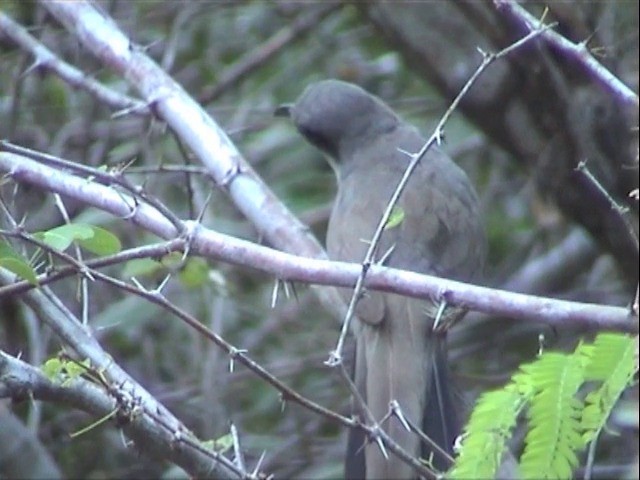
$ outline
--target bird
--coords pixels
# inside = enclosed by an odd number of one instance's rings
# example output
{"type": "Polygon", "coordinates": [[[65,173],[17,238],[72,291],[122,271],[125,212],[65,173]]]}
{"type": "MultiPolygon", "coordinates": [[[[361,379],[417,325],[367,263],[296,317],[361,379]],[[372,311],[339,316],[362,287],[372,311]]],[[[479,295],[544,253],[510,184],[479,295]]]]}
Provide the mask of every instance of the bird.
{"type": "MultiPolygon", "coordinates": [[[[466,313],[462,308],[442,304],[436,298],[418,299],[390,293],[366,291],[357,304],[352,330],[355,337],[354,382],[374,419],[389,436],[411,455],[429,460],[436,470],[445,471],[450,462],[411,431],[398,416],[389,415],[391,402],[395,400],[406,420],[422,429],[424,433],[450,455],[460,428],[450,384],[447,360],[446,328],[433,329],[439,309],[444,321],[438,325],[450,325],[466,313]]],[[[427,142],[419,130],[404,120],[379,98],[354,84],[334,79],[328,79],[309,84],[295,102],[278,108],[276,115],[288,116],[303,138],[325,154],[337,177],[337,194],[327,227],[326,244],[329,259],[362,263],[370,242],[394,191],[413,157],[427,142]]],[[[464,171],[439,148],[433,146],[420,160],[400,196],[395,211],[400,219],[385,226],[376,253],[376,260],[386,266],[467,282],[476,281],[481,277],[486,257],[486,241],[476,191],[464,171]]],[[[346,478],[418,478],[414,468],[396,456],[383,450],[360,429],[350,429],[344,470],[346,478]]],[[[347,303],[353,293],[351,289],[341,288],[340,292],[347,303]]],[[[364,422],[366,418],[356,405],[354,414],[364,422]]]]}

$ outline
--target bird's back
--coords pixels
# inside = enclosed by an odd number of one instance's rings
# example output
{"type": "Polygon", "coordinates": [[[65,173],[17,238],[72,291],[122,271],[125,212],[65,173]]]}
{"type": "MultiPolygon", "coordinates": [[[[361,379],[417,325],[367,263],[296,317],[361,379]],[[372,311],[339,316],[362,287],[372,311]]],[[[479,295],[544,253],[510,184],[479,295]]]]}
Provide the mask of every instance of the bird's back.
{"type": "MultiPolygon", "coordinates": [[[[405,416],[421,428],[434,440],[450,452],[453,440],[459,429],[448,390],[445,338],[431,331],[437,302],[368,291],[355,308],[358,319],[354,326],[358,340],[355,376],[368,407],[377,420],[387,415],[390,400],[397,401],[405,416]]],[[[464,172],[439,150],[434,149],[425,156],[414,171],[397,204],[398,223],[385,229],[375,259],[385,258],[384,264],[388,266],[460,280],[471,280],[477,277],[483,265],[485,244],[475,192],[464,172]]],[[[339,166],[339,189],[330,220],[327,237],[327,247],[330,258],[358,263],[363,260],[371,239],[393,193],[411,160],[410,154],[418,151],[425,142],[415,129],[407,125],[402,125],[357,150],[339,166]],[[371,157],[385,160],[371,167],[371,157]]],[[[412,477],[412,469],[394,456],[386,460],[376,445],[368,445],[367,450],[367,478],[412,477]]],[[[384,430],[412,455],[425,455],[415,434],[409,433],[397,419],[389,418],[384,430]]],[[[440,468],[447,467],[441,458],[434,463],[440,468]]],[[[348,289],[342,289],[346,300],[353,293],[348,289]]],[[[347,461],[347,471],[357,463],[347,461]]],[[[364,457],[358,468],[364,469],[364,457]]],[[[448,310],[455,316],[460,311],[448,310]]]]}
{"type": "MultiPolygon", "coordinates": [[[[444,153],[434,148],[428,152],[414,171],[400,199],[396,210],[403,219],[395,226],[385,229],[378,250],[378,259],[393,246],[393,250],[384,265],[464,281],[476,279],[483,268],[486,247],[476,193],[465,173],[444,153]]],[[[347,261],[361,261],[392,194],[411,160],[410,154],[418,151],[424,143],[422,136],[411,126],[405,125],[382,136],[361,149],[346,163],[340,166],[339,190],[331,215],[327,237],[327,248],[331,258],[347,261]],[[384,158],[384,163],[370,166],[372,156],[384,158]]]]}

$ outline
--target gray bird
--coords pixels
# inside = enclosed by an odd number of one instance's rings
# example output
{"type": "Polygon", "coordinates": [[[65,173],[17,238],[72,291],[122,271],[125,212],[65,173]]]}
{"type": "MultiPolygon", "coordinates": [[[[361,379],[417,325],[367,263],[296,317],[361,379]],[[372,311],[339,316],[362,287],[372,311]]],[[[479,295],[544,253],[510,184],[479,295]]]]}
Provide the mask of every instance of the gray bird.
{"type": "MultiPolygon", "coordinates": [[[[326,154],[337,176],[338,192],[328,225],[326,244],[330,259],[360,263],[390,198],[414,153],[424,145],[426,139],[379,99],[355,85],[335,80],[326,80],[309,85],[293,105],[279,108],[278,114],[289,116],[303,137],[326,154]]],[[[397,401],[405,417],[418,426],[443,449],[450,453],[459,427],[447,379],[446,332],[432,330],[439,304],[435,301],[412,299],[394,294],[368,292],[358,302],[353,330],[356,338],[354,381],[376,421],[382,421],[389,411],[391,400],[397,401]]],[[[417,166],[398,202],[399,223],[384,230],[377,252],[377,259],[384,258],[384,265],[463,281],[477,280],[485,260],[486,244],[475,191],[464,172],[442,151],[432,148],[417,166]]],[[[347,478],[416,478],[416,471],[393,454],[386,458],[375,442],[368,442],[361,430],[351,430],[349,436],[345,471],[347,478]]],[[[393,415],[380,425],[392,438],[412,455],[432,458],[436,468],[443,470],[449,466],[441,454],[435,453],[413,433],[409,432],[393,415]]],[[[445,326],[465,313],[460,309],[446,308],[443,320],[445,326]]],[[[351,297],[351,290],[343,289],[345,301],[351,297]]]]}

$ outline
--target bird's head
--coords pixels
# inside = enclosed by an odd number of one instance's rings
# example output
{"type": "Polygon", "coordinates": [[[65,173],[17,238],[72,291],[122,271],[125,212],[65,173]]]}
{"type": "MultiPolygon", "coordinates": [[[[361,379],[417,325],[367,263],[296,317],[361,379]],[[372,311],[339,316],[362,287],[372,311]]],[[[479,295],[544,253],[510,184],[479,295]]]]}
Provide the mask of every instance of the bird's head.
{"type": "Polygon", "coordinates": [[[331,79],[314,83],[308,86],[294,104],[280,106],[276,111],[276,115],[290,117],[299,132],[312,144],[328,155],[334,160],[340,162],[348,155],[377,137],[394,129],[400,122],[399,118],[386,104],[356,85],[341,81],[331,79]]]}

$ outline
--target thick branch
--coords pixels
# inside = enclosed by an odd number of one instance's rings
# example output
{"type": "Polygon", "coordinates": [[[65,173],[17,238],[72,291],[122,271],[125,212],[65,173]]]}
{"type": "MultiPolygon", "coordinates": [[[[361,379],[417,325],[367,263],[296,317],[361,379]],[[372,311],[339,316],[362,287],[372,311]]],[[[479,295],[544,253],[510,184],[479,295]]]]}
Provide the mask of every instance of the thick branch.
{"type": "Polygon", "coordinates": [[[117,411],[119,420],[128,436],[133,439],[137,448],[142,452],[155,458],[172,461],[177,464],[189,468],[189,471],[203,478],[226,478],[243,476],[237,472],[212,461],[212,456],[219,459],[220,455],[212,451],[208,456],[201,452],[199,442],[185,429],[173,430],[158,420],[156,412],[149,410],[145,402],[120,389],[117,396],[109,393],[95,384],[80,378],[64,382],[64,385],[52,382],[38,369],[1,351],[0,352],[0,398],[10,398],[16,400],[22,400],[30,398],[72,406],[100,418],[112,415],[117,411]]]}
{"type": "MultiPolygon", "coordinates": [[[[568,322],[604,329],[637,332],[638,327],[628,310],[624,308],[566,301],[520,294],[471,285],[426,275],[379,266],[372,266],[365,282],[365,288],[402,294],[418,298],[445,299],[448,303],[500,316],[557,324],[568,322]]],[[[192,221],[185,221],[183,230],[187,233],[191,252],[235,264],[268,272],[283,280],[294,280],[317,284],[353,287],[360,272],[361,265],[299,257],[219,233],[203,227],[192,221]]],[[[9,173],[15,181],[29,183],[44,189],[72,197],[124,218],[165,239],[171,239],[178,235],[175,226],[151,206],[137,203],[131,198],[109,187],[44,166],[28,158],[0,151],[0,169],[9,173]]]]}
{"type": "MultiPolygon", "coordinates": [[[[268,242],[280,249],[308,257],[326,258],[326,252],[312,234],[287,208],[258,176],[217,123],[170,77],[151,59],[122,33],[110,18],[104,16],[86,1],[70,2],[43,2],[43,6],[76,35],[80,42],[105,64],[122,75],[129,83],[133,85],[153,108],[154,112],[171,127],[183,143],[191,149],[205,166],[218,186],[225,189],[241,212],[250,220],[268,242]]],[[[342,316],[345,309],[344,303],[335,289],[322,289],[319,294],[323,304],[337,315],[342,316]]]]}
{"type": "MultiPolygon", "coordinates": [[[[591,76],[612,93],[615,97],[632,106],[638,107],[639,103],[638,95],[634,92],[599,62],[594,57],[589,51],[585,42],[576,44],[553,30],[546,30],[541,35],[549,44],[559,51],[579,62],[591,76]]],[[[539,30],[543,27],[543,23],[528,12],[516,2],[512,0],[493,0],[499,10],[523,23],[532,31],[539,30]]]]}

